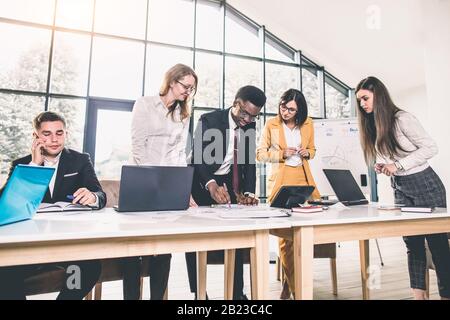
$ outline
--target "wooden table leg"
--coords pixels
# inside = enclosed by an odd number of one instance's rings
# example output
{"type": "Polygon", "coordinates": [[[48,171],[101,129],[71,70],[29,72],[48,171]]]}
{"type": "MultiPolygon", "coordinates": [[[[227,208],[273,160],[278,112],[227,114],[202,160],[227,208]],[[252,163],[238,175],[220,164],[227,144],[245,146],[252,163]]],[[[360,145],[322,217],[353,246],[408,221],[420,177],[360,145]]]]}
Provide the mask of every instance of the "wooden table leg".
{"type": "Polygon", "coordinates": [[[297,300],[313,300],[313,256],[314,250],[313,227],[299,227],[294,229],[293,233],[294,249],[294,259],[295,281],[295,290],[294,295],[297,300]]]}
{"type": "Polygon", "coordinates": [[[205,300],[206,298],[206,292],[207,270],[207,251],[203,251],[201,252],[197,252],[197,299],[200,300],[205,300]]]}
{"type": "Polygon", "coordinates": [[[255,247],[251,248],[250,252],[251,282],[252,299],[259,299],[257,300],[267,299],[268,292],[269,278],[268,274],[269,264],[269,234],[268,230],[259,230],[255,232],[255,247]]]}
{"type": "Polygon", "coordinates": [[[359,240],[360,256],[361,277],[362,285],[362,291],[363,299],[366,300],[370,299],[370,294],[368,286],[368,281],[369,273],[368,275],[369,261],[369,240],[359,240]]]}
{"type": "Polygon", "coordinates": [[[228,249],[230,250],[225,250],[224,261],[224,300],[232,300],[233,298],[234,275],[235,267],[235,254],[236,250],[234,249],[228,249]]]}

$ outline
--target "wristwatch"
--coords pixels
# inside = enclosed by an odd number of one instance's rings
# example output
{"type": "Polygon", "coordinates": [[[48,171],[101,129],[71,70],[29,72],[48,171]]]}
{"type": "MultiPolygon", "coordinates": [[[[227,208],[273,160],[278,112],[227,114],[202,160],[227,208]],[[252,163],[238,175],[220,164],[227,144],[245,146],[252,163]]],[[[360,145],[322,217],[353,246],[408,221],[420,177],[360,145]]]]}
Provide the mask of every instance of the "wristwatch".
{"type": "Polygon", "coordinates": [[[250,197],[255,198],[255,194],[250,192],[245,192],[244,195],[246,197],[250,197]]]}
{"type": "Polygon", "coordinates": [[[402,165],[397,161],[395,161],[394,164],[398,171],[402,171],[403,169],[402,165]]]}

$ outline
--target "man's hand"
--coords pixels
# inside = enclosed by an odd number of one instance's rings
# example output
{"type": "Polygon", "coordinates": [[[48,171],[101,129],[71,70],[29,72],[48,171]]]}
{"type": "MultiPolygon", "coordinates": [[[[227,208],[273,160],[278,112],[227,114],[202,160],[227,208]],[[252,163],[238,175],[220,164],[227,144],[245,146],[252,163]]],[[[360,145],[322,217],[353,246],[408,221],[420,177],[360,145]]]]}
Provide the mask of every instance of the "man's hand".
{"type": "Polygon", "coordinates": [[[290,147],[283,150],[283,159],[284,159],[291,157],[293,155],[298,153],[298,150],[296,148],[292,148],[290,147]]]}
{"type": "Polygon", "coordinates": [[[198,207],[198,206],[194,199],[193,198],[191,194],[190,196],[190,200],[189,207],[198,207]]]}
{"type": "Polygon", "coordinates": [[[83,205],[88,205],[93,204],[96,202],[96,198],[95,194],[91,192],[86,188],[80,188],[73,194],[74,198],[72,202],[74,204],[79,203],[83,205]]]}
{"type": "Polygon", "coordinates": [[[310,156],[310,154],[308,150],[304,148],[300,147],[298,151],[298,152],[302,158],[309,158],[310,156]]]}
{"type": "Polygon", "coordinates": [[[258,205],[259,201],[259,199],[253,196],[246,196],[242,194],[236,194],[236,196],[238,204],[247,205],[251,206],[252,205],[258,205]]]}
{"type": "Polygon", "coordinates": [[[219,204],[224,204],[231,203],[231,199],[226,186],[225,183],[223,187],[218,185],[215,181],[212,181],[212,182],[208,184],[208,189],[212,198],[219,204]]]}
{"type": "Polygon", "coordinates": [[[32,143],[31,150],[32,162],[37,165],[41,165],[44,161],[43,152],[42,152],[46,141],[35,136],[35,137],[32,143]]]}

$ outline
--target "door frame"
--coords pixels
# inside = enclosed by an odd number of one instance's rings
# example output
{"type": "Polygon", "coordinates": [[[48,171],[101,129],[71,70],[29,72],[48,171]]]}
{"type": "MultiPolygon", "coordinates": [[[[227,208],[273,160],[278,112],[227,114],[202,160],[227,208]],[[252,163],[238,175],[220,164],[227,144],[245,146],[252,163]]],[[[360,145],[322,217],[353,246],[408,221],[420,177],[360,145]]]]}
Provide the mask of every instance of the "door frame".
{"type": "Polygon", "coordinates": [[[85,137],[83,147],[83,152],[89,153],[93,164],[95,167],[95,153],[96,143],[97,127],[98,111],[101,110],[126,111],[131,112],[135,101],[133,100],[128,100],[112,99],[93,97],[89,97],[87,101],[87,109],[85,131],[85,137]]]}

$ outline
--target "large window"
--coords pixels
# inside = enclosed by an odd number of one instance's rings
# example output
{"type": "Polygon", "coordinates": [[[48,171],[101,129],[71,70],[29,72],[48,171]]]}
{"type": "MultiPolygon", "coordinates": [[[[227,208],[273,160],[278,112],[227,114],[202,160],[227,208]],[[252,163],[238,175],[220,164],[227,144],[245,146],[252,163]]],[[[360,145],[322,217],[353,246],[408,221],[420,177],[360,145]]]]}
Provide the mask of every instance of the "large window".
{"type": "Polygon", "coordinates": [[[158,94],[165,72],[172,66],[178,63],[182,63],[192,67],[193,55],[191,50],[180,48],[173,48],[169,46],[156,45],[150,44],[147,49],[147,57],[146,82],[145,95],[154,95],[158,94]]]}
{"type": "Polygon", "coordinates": [[[53,93],[68,94],[82,96],[87,95],[87,87],[89,67],[90,36],[64,32],[56,32],[55,35],[53,50],[53,58],[51,78],[51,86],[50,91],[53,93]]]}
{"type": "Polygon", "coordinates": [[[196,54],[195,69],[196,73],[199,79],[198,89],[195,98],[195,105],[199,107],[204,107],[219,108],[221,105],[220,100],[221,86],[222,62],[223,60],[221,55],[199,52],[196,54]]]}
{"type": "Polygon", "coordinates": [[[325,76],[325,90],[326,112],[326,117],[335,119],[342,118],[347,118],[351,116],[351,108],[349,96],[349,91],[342,85],[338,83],[338,81],[329,76],[325,76]]]}
{"type": "Polygon", "coordinates": [[[57,26],[74,29],[84,30],[88,31],[92,29],[93,16],[93,12],[94,8],[93,3],[94,0],[58,0],[55,25],[57,26]]]}
{"type": "Polygon", "coordinates": [[[220,3],[202,0],[197,0],[196,23],[196,47],[206,49],[222,51],[223,47],[223,18],[222,7],[220,3]]]}
{"type": "Polygon", "coordinates": [[[278,104],[282,94],[287,90],[291,88],[299,89],[299,69],[295,67],[282,65],[271,63],[266,63],[265,67],[266,73],[266,94],[267,98],[266,107],[266,112],[278,113],[278,104]]]}
{"type": "Polygon", "coordinates": [[[262,53],[262,44],[259,38],[258,31],[258,27],[254,24],[241,17],[233,10],[226,10],[225,31],[225,51],[230,53],[261,57],[262,53]]]}
{"type": "Polygon", "coordinates": [[[320,87],[321,83],[320,82],[317,74],[317,70],[311,67],[306,67],[302,69],[302,91],[304,95],[307,102],[309,114],[310,116],[319,118],[323,117],[323,111],[320,105],[320,87]]]}
{"type": "MultiPolygon", "coordinates": [[[[257,125],[258,140],[266,120],[278,112],[278,103],[282,93],[290,88],[301,89],[307,98],[310,116],[321,118],[345,118],[354,114],[349,96],[350,88],[312,60],[301,54],[300,48],[293,48],[263,27],[223,1],[213,0],[0,0],[0,40],[1,46],[0,64],[0,179],[6,174],[10,160],[29,153],[31,121],[36,114],[45,110],[54,110],[64,115],[67,121],[69,134],[67,143],[69,147],[91,153],[99,178],[119,178],[120,167],[129,157],[129,123],[133,101],[142,95],[158,95],[165,71],[176,63],[182,63],[195,68],[199,78],[197,94],[194,100],[191,130],[194,129],[201,114],[230,106],[238,89],[242,86],[251,84],[265,90],[268,99],[263,115],[257,125]],[[108,103],[108,107],[96,105],[98,101],[108,103]],[[121,130],[117,130],[119,121],[121,130]]],[[[258,165],[258,194],[265,197],[266,166],[258,165]]]]}
{"type": "Polygon", "coordinates": [[[133,0],[132,2],[125,0],[96,0],[94,31],[101,33],[140,39],[145,39],[146,14],[147,10],[147,0],[133,0]]]}
{"type": "Polygon", "coordinates": [[[11,161],[24,156],[30,153],[32,132],[32,121],[33,117],[44,109],[44,98],[36,96],[9,94],[0,93],[0,179],[2,186],[11,161]]]}
{"type": "Polygon", "coordinates": [[[194,1],[190,0],[161,0],[157,1],[149,1],[149,8],[148,31],[148,38],[153,41],[164,43],[167,43],[192,47],[194,40],[194,1]]]}
{"type": "Polygon", "coordinates": [[[20,90],[45,92],[47,81],[50,46],[51,31],[46,29],[40,29],[24,26],[4,23],[0,23],[0,41],[1,45],[0,64],[0,88],[20,90]]]}
{"type": "Polygon", "coordinates": [[[7,0],[0,0],[0,16],[6,18],[15,19],[25,21],[51,25],[53,20],[53,15],[55,3],[55,0],[13,0],[15,1],[7,0]]]}
{"type": "Polygon", "coordinates": [[[232,57],[226,57],[225,62],[225,103],[224,107],[227,108],[231,106],[233,102],[235,95],[240,87],[247,85],[253,85],[262,88],[262,76],[261,72],[262,68],[262,63],[258,61],[240,58],[232,57]]]}

